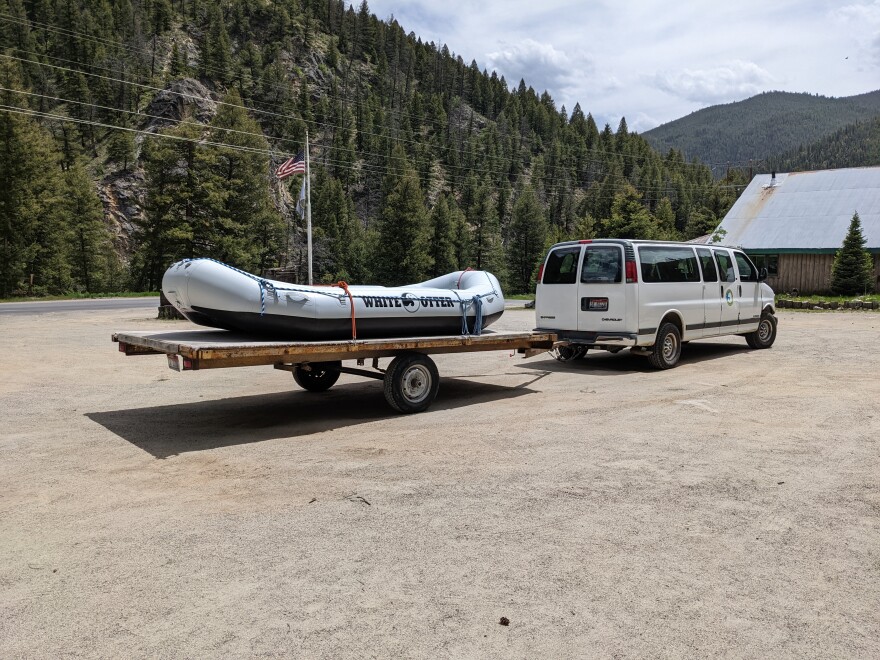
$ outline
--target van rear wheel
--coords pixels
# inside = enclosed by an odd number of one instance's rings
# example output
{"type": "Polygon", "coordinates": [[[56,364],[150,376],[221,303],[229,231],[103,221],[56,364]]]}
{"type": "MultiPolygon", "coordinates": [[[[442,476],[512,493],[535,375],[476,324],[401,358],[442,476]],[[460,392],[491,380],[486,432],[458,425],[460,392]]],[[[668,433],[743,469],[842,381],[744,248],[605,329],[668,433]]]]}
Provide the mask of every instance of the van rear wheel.
{"type": "Polygon", "coordinates": [[[569,362],[581,358],[586,354],[588,349],[581,345],[575,344],[559,345],[550,352],[554,358],[561,362],[569,362]]]}
{"type": "Polygon", "coordinates": [[[680,358],[682,345],[680,332],[677,326],[671,323],[663,323],[660,328],[655,343],[652,348],[649,357],[652,366],[658,369],[668,369],[676,366],[680,358]]]}

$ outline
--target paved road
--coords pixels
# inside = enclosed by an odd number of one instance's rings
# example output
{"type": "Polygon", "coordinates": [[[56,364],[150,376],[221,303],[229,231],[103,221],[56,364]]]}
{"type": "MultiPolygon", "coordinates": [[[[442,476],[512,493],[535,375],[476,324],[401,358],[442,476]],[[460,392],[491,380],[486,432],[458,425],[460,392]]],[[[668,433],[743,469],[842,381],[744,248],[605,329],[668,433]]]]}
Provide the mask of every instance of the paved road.
{"type": "Polygon", "coordinates": [[[112,309],[157,308],[159,303],[159,297],[139,297],[133,298],[79,299],[75,300],[45,301],[0,303],[0,315],[11,314],[15,315],[40,314],[58,312],[103,310],[112,309]]]}

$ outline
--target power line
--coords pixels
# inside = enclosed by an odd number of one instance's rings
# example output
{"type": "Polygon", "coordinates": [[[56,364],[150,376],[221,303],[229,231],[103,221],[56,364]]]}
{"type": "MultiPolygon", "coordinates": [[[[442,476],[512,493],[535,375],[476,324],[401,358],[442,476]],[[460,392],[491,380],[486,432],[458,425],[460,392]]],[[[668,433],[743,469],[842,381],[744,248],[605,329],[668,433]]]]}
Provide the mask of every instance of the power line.
{"type": "MultiPolygon", "coordinates": [[[[202,101],[203,97],[109,76],[59,66],[6,54],[0,54],[1,57],[21,62],[34,64],[53,69],[89,76],[121,83],[157,92],[163,92],[184,98],[202,101]]],[[[249,108],[245,106],[224,101],[212,101],[216,104],[285,119],[294,119],[286,115],[272,111],[249,108]]],[[[447,167],[482,174],[498,176],[506,176],[509,169],[497,170],[459,165],[447,164],[447,167]]],[[[419,145],[427,147],[433,146],[422,142],[362,131],[358,131],[360,134],[419,145]]],[[[563,165],[546,165],[547,172],[551,174],[556,171],[570,172],[570,168],[563,165]]],[[[328,128],[341,129],[346,127],[333,124],[303,120],[314,125],[328,128]]],[[[639,157],[618,152],[602,151],[607,154],[647,159],[651,156],[639,157]]],[[[605,161],[587,158],[585,162],[606,166],[605,161]]],[[[467,151],[459,150],[464,155],[481,156],[476,150],[467,151]]],[[[387,158],[395,158],[394,154],[386,155],[366,152],[370,155],[387,158]]],[[[430,164],[430,161],[421,161],[417,159],[407,159],[422,164],[430,164]]],[[[324,145],[324,149],[339,149],[331,145],[324,145]]],[[[685,163],[678,163],[685,168],[694,166],[685,163]]],[[[655,153],[662,163],[664,158],[655,153]]],[[[509,164],[511,160],[504,158],[505,163],[509,164]]],[[[271,138],[278,140],[286,140],[283,138],[271,138]]],[[[77,101],[71,101],[75,103],[85,103],[77,101]]]]}
{"type": "MultiPolygon", "coordinates": [[[[101,78],[156,91],[164,91],[174,94],[186,95],[181,93],[115,77],[103,76],[86,71],[70,69],[23,58],[16,58],[9,56],[20,61],[101,78]]],[[[258,107],[249,107],[217,101],[217,103],[238,107],[242,107],[256,113],[288,119],[296,119],[310,125],[334,130],[344,128],[344,126],[331,123],[292,117],[258,107]]],[[[114,71],[112,69],[95,65],[87,65],[78,61],[16,48],[11,50],[37,56],[107,71],[114,71]]],[[[381,134],[360,130],[354,127],[359,134],[423,146],[431,146],[423,142],[415,140],[409,140],[396,136],[381,134]]],[[[75,32],[58,28],[57,30],[87,39],[110,43],[141,54],[151,54],[151,51],[144,51],[125,46],[117,42],[95,38],[75,32]]],[[[716,166],[730,166],[731,162],[719,163],[690,163],[683,161],[677,165],[683,168],[700,168],[705,167],[711,170],[716,166]]],[[[615,151],[603,148],[603,153],[614,155],[637,161],[648,161],[652,155],[643,156],[615,151]]],[[[390,109],[383,108],[384,112],[409,117],[414,116],[390,109]]],[[[422,123],[431,123],[437,128],[441,128],[433,120],[421,118],[422,123]]],[[[464,152],[470,155],[479,155],[479,151],[471,149],[464,152]]],[[[265,104],[250,100],[252,106],[265,106],[265,104]]],[[[46,24],[35,22],[50,29],[57,29],[46,24]]],[[[270,85],[274,89],[286,89],[278,85],[270,85]]],[[[657,152],[653,152],[656,157],[665,158],[657,152]]],[[[0,14],[0,20],[8,15],[0,14]]],[[[353,102],[359,102],[356,98],[353,102]]],[[[213,70],[209,68],[205,70],[213,70]]],[[[594,160],[590,162],[598,162],[594,160]]]]}
{"type": "MultiPolygon", "coordinates": [[[[269,149],[230,144],[213,140],[187,138],[166,133],[157,133],[131,128],[117,126],[100,122],[5,105],[0,105],[0,109],[10,113],[98,127],[110,130],[118,130],[142,135],[146,137],[164,138],[180,142],[187,142],[203,146],[210,146],[271,157],[275,154],[269,149]]],[[[336,168],[357,171],[363,170],[379,174],[384,174],[399,169],[388,166],[380,166],[368,163],[354,165],[333,159],[324,159],[324,163],[336,168]]],[[[655,202],[665,197],[661,194],[668,191],[668,185],[658,187],[647,187],[640,189],[646,202],[655,202]],[[651,192],[661,196],[656,197],[648,196],[651,192]]],[[[546,186],[543,191],[549,194],[574,191],[578,187],[546,186]]],[[[623,185],[610,186],[614,190],[620,190],[633,185],[622,176],[623,185]]],[[[462,177],[454,177],[446,176],[444,180],[461,184],[466,180],[462,177]]]]}
{"type": "Polygon", "coordinates": [[[57,115],[38,111],[0,104],[0,109],[11,113],[38,117],[42,118],[93,126],[114,130],[129,132],[151,137],[155,137],[193,143],[202,145],[213,146],[245,152],[271,156],[272,152],[268,150],[242,145],[235,145],[207,140],[196,140],[165,133],[153,133],[146,131],[132,128],[117,126],[100,122],[61,115],[57,115]]]}
{"type": "MultiPolygon", "coordinates": [[[[104,45],[108,45],[140,55],[152,57],[156,54],[154,50],[146,50],[127,45],[121,42],[97,37],[55,26],[30,19],[22,19],[9,14],[0,13],[0,21],[6,21],[29,27],[36,25],[40,29],[57,33],[66,36],[95,42],[104,45]]],[[[415,118],[415,116],[398,109],[391,108],[387,111],[400,117],[415,118]]],[[[220,69],[202,64],[202,70],[219,75],[227,74],[220,69]]],[[[269,84],[269,88],[287,91],[285,87],[278,84],[269,84]]],[[[422,122],[429,122],[437,128],[442,128],[438,123],[426,118],[421,118],[422,122]]],[[[346,100],[357,103],[360,99],[339,95],[346,100]]],[[[46,55],[64,61],[71,61],[46,55]]],[[[102,67],[95,67],[107,70],[110,70],[102,67]]]]}

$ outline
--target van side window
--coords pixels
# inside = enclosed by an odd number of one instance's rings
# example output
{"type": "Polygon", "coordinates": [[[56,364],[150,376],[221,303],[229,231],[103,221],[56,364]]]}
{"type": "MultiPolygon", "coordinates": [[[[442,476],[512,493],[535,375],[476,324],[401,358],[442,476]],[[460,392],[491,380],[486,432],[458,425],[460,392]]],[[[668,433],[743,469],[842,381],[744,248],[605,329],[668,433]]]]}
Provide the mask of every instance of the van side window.
{"type": "Polygon", "coordinates": [[[714,253],[718,267],[723,281],[730,282],[735,282],[735,277],[732,261],[729,255],[726,251],[715,250],[714,253]]]}
{"type": "Polygon", "coordinates": [[[640,246],[639,253],[641,268],[642,280],[647,283],[668,282],[700,282],[700,276],[696,256],[691,248],[654,246],[640,246]]]}
{"type": "Polygon", "coordinates": [[[745,254],[738,252],[734,252],[734,256],[736,261],[740,276],[741,281],[746,282],[758,282],[757,270],[745,254]]]}
{"type": "Polygon", "coordinates": [[[718,282],[718,276],[715,264],[710,250],[706,248],[696,248],[697,253],[702,271],[704,282],[718,282]]]}
{"type": "Polygon", "coordinates": [[[574,284],[577,280],[577,266],[581,248],[580,246],[566,248],[560,248],[552,251],[549,256],[545,267],[542,282],[544,284],[574,284]]]}
{"type": "Polygon", "coordinates": [[[621,283],[621,250],[615,246],[590,246],[586,248],[581,273],[581,283],[621,283]]]}

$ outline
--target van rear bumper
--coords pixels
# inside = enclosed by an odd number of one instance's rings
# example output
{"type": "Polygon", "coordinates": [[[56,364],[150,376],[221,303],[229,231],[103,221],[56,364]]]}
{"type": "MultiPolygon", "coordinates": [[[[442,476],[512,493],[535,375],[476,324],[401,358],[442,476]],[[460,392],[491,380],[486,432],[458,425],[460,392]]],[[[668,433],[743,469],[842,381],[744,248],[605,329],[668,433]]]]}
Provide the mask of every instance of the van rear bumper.
{"type": "Polygon", "coordinates": [[[579,331],[539,328],[535,329],[540,332],[544,332],[551,331],[557,334],[558,340],[581,344],[598,345],[625,346],[636,346],[638,337],[635,333],[606,332],[596,331],[579,331]]]}

